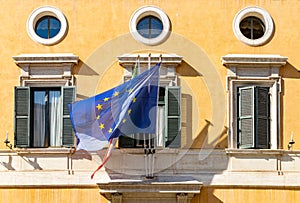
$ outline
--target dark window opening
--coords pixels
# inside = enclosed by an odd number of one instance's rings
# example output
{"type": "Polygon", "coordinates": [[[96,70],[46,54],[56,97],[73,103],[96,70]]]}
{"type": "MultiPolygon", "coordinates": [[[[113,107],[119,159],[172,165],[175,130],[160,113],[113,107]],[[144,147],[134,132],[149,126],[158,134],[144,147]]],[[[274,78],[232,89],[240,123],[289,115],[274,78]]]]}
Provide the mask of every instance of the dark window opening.
{"type": "Polygon", "coordinates": [[[265,33],[265,26],[263,22],[258,18],[253,16],[249,16],[242,20],[239,25],[241,33],[247,38],[253,40],[261,38],[265,33]]]}
{"type": "Polygon", "coordinates": [[[126,135],[119,137],[119,147],[126,148],[138,148],[149,147],[150,144],[152,147],[156,146],[158,147],[162,147],[177,148],[181,146],[181,123],[180,114],[181,96],[181,92],[180,87],[176,86],[167,86],[165,87],[159,87],[158,104],[157,108],[156,133],[157,134],[138,133],[130,135],[126,135]]]}
{"type": "Polygon", "coordinates": [[[61,93],[60,88],[31,88],[31,108],[32,106],[31,114],[30,127],[31,131],[30,136],[31,134],[31,139],[30,146],[35,147],[46,147],[60,145],[58,144],[59,140],[54,140],[58,137],[56,135],[61,133],[62,127],[60,124],[61,114],[60,110],[61,102],[60,103],[61,93]]]}

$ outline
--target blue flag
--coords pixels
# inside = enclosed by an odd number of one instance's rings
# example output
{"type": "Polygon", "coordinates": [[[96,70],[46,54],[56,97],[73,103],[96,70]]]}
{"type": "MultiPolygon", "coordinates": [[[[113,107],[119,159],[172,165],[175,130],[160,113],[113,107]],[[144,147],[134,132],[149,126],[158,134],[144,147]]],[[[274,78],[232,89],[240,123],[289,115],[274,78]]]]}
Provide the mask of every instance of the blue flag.
{"type": "Polygon", "coordinates": [[[116,138],[123,135],[127,135],[135,133],[155,133],[156,129],[156,110],[158,97],[159,75],[160,62],[153,67],[137,76],[125,83],[107,91],[89,98],[69,104],[70,115],[74,131],[77,138],[77,149],[83,149],[89,151],[93,151],[98,150],[106,146],[107,142],[113,138],[116,138]]]}

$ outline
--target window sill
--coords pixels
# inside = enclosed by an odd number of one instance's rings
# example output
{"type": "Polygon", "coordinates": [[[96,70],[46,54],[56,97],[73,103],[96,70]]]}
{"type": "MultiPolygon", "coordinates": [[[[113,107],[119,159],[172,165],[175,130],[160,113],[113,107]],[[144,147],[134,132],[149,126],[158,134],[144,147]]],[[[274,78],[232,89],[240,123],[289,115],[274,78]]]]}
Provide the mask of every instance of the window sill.
{"type": "MultiPolygon", "coordinates": [[[[119,148],[119,150],[121,153],[134,154],[144,154],[144,148],[119,148]]],[[[155,148],[155,152],[158,153],[178,153],[180,150],[180,148],[155,148]]]]}
{"type": "Polygon", "coordinates": [[[73,148],[26,148],[22,149],[16,149],[13,151],[20,155],[37,154],[71,154],[75,152],[75,149],[73,148]]]}
{"type": "MultiPolygon", "coordinates": [[[[227,155],[235,156],[236,155],[246,155],[244,156],[250,155],[248,156],[255,155],[282,155],[287,151],[282,149],[249,149],[227,149],[225,150],[227,155]]],[[[288,151],[287,152],[296,152],[294,151],[288,151]]]]}

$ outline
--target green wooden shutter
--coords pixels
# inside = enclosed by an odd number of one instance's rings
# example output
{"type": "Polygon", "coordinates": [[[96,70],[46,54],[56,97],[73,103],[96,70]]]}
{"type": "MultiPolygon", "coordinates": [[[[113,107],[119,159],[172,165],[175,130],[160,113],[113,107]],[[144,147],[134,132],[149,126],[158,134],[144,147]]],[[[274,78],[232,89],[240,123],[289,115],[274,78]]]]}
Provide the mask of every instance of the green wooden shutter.
{"type": "Polygon", "coordinates": [[[269,113],[270,111],[269,106],[269,88],[267,87],[256,87],[255,90],[255,101],[256,109],[255,107],[256,116],[255,120],[256,132],[256,137],[255,135],[256,143],[256,148],[265,148],[263,149],[269,148],[269,133],[270,135],[269,113]]]}
{"type": "Polygon", "coordinates": [[[14,146],[17,147],[29,147],[30,145],[30,95],[30,91],[29,87],[15,87],[15,111],[14,120],[15,124],[14,125],[14,146]]]}
{"type": "Polygon", "coordinates": [[[238,132],[239,148],[254,148],[254,114],[254,86],[250,86],[252,87],[247,87],[239,88],[238,91],[238,106],[239,104],[238,113],[238,132]]]}
{"type": "Polygon", "coordinates": [[[181,145],[181,95],[181,91],[180,87],[176,86],[168,86],[166,87],[165,98],[165,122],[166,126],[165,131],[165,147],[175,148],[176,147],[180,147],[181,145]]]}
{"type": "Polygon", "coordinates": [[[63,108],[63,120],[62,141],[62,145],[68,147],[73,147],[74,145],[74,135],[70,118],[69,110],[68,105],[74,101],[75,101],[75,95],[76,95],[74,86],[64,86],[66,87],[62,87],[63,108]]]}

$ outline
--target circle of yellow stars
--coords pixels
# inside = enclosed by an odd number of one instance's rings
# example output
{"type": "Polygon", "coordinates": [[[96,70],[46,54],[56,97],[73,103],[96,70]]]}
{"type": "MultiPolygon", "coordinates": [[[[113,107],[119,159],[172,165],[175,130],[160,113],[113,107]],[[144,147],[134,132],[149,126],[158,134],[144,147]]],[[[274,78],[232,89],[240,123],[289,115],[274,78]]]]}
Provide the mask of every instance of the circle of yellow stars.
{"type": "MultiPolygon", "coordinates": [[[[103,105],[99,104],[96,107],[98,111],[104,110],[103,109],[103,105]]],[[[105,127],[104,123],[100,123],[99,126],[99,127],[101,130],[105,129],[105,127]]],[[[120,93],[117,91],[113,93],[113,97],[115,97],[119,96],[120,93]]],[[[103,100],[105,102],[107,102],[111,99],[107,97],[106,96],[103,100]]],[[[137,99],[135,96],[132,100],[132,103],[135,103],[137,99]]],[[[127,113],[129,114],[127,115],[130,115],[132,111],[131,109],[128,109],[127,113]]],[[[112,133],[113,129],[111,128],[109,128],[108,133],[112,133]]],[[[132,93],[133,89],[130,89],[126,91],[129,93],[132,93]]],[[[100,118],[100,114],[96,116],[96,119],[99,120],[100,118]]],[[[122,121],[122,123],[126,123],[127,120],[124,118],[122,121]]]]}

